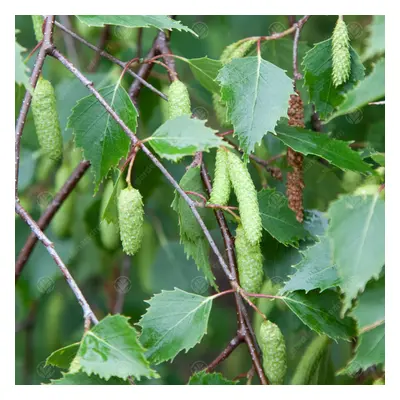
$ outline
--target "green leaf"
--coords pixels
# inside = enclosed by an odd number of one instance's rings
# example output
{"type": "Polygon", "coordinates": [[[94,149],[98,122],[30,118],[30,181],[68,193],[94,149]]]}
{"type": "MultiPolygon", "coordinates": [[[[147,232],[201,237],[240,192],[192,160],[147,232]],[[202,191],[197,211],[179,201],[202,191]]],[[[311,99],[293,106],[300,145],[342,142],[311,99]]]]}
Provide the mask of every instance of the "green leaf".
{"type": "Polygon", "coordinates": [[[382,166],[385,166],[385,153],[381,153],[377,152],[378,153],[369,154],[368,156],[372,158],[375,162],[382,166]]]}
{"type": "Polygon", "coordinates": [[[56,366],[63,369],[69,369],[71,364],[75,357],[78,351],[81,342],[79,342],[67,346],[57,350],[52,353],[46,360],[46,365],[51,365],[56,366]]]}
{"type": "Polygon", "coordinates": [[[288,104],[290,96],[293,92],[292,80],[286,75],[285,71],[258,56],[234,59],[220,70],[217,79],[221,84],[221,98],[226,103],[228,120],[233,123],[235,134],[239,139],[240,146],[248,155],[254,150],[255,144],[259,143],[265,134],[269,131],[274,132],[275,125],[280,118],[287,115],[288,104]]]}
{"type": "Polygon", "coordinates": [[[294,213],[288,206],[287,197],[273,189],[263,189],[258,194],[259,207],[263,228],[273,236],[278,241],[286,245],[290,244],[291,245],[297,246],[299,240],[303,239],[308,235],[302,224],[297,221],[294,213]]]}
{"type": "MultiPolygon", "coordinates": [[[[180,241],[183,245],[187,258],[192,257],[196,264],[198,269],[202,271],[209,283],[217,290],[218,288],[215,283],[215,278],[212,271],[209,259],[209,245],[204,233],[199,224],[192,211],[184,199],[175,191],[174,199],[171,207],[178,213],[180,230],[180,241]]],[[[206,196],[202,180],[200,174],[200,166],[193,168],[189,168],[181,179],[180,184],[181,188],[185,191],[191,191],[206,196]]],[[[197,210],[204,221],[209,214],[209,210],[202,208],[197,210]]],[[[192,200],[196,201],[200,200],[196,195],[188,195],[192,200]]]]}
{"type": "Polygon", "coordinates": [[[55,380],[51,380],[51,385],[129,385],[129,383],[125,380],[113,377],[108,380],[101,379],[101,378],[95,375],[90,376],[82,372],[72,373],[63,374],[62,378],[55,380]]]}
{"type": "Polygon", "coordinates": [[[169,30],[176,29],[180,31],[185,31],[190,32],[196,36],[198,36],[196,33],[186,26],[177,21],[170,18],[164,15],[77,15],[78,19],[88,25],[101,27],[105,25],[116,25],[131,28],[138,28],[142,27],[144,28],[153,27],[162,30],[169,30]]]}
{"type": "Polygon", "coordinates": [[[344,293],[344,300],[343,313],[351,307],[351,302],[365,286],[372,277],[377,278],[383,266],[385,258],[385,209],[384,202],[378,195],[360,196],[346,195],[331,203],[328,212],[330,219],[328,234],[332,241],[334,262],[337,266],[338,275],[341,279],[341,288],[344,293]]]}
{"type": "Polygon", "coordinates": [[[358,297],[357,304],[351,312],[350,315],[354,317],[358,324],[358,328],[362,331],[369,330],[373,327],[382,323],[385,319],[385,280],[383,276],[377,281],[373,280],[368,283],[363,293],[358,297]]]}
{"type": "Polygon", "coordinates": [[[294,150],[305,155],[311,154],[321,157],[325,159],[334,165],[344,170],[350,170],[364,173],[372,171],[370,166],[361,158],[360,154],[350,148],[346,142],[334,139],[325,134],[315,132],[305,129],[291,126],[281,123],[276,126],[276,134],[279,139],[294,150]]]}
{"type": "Polygon", "coordinates": [[[152,148],[156,151],[159,156],[172,161],[179,161],[183,156],[193,155],[198,151],[207,151],[211,148],[220,146],[223,142],[221,138],[215,135],[216,131],[206,126],[204,121],[193,119],[189,115],[184,115],[167,121],[157,129],[155,133],[150,138],[149,142],[152,148]]]}
{"type": "Polygon", "coordinates": [[[327,40],[316,44],[305,56],[303,61],[304,73],[304,84],[308,89],[310,96],[310,102],[314,104],[317,111],[321,119],[326,120],[338,105],[342,103],[343,99],[343,93],[352,88],[356,82],[364,79],[364,67],[354,49],[350,46],[351,66],[351,72],[347,83],[336,88],[333,84],[332,79],[332,39],[327,40]]]}
{"type": "Polygon", "coordinates": [[[283,297],[283,300],[297,317],[306,325],[311,329],[320,334],[325,334],[335,340],[339,339],[348,340],[355,335],[355,323],[353,319],[348,317],[342,319],[339,314],[341,303],[339,296],[335,291],[327,290],[321,293],[317,290],[306,293],[302,291],[293,292],[283,297]]]}
{"type": "Polygon", "coordinates": [[[142,326],[142,333],[140,337],[141,342],[148,350],[146,353],[147,358],[153,363],[158,364],[164,361],[173,360],[178,353],[183,350],[187,351],[195,346],[207,332],[207,326],[212,304],[212,297],[205,297],[185,292],[176,288],[172,291],[163,291],[152,298],[148,301],[150,306],[137,325],[142,326]]]}
{"type": "MultiPolygon", "coordinates": [[[[90,95],[79,100],[73,109],[68,121],[68,127],[73,129],[75,140],[77,146],[83,148],[85,158],[91,162],[91,167],[95,178],[96,192],[100,183],[107,174],[111,167],[115,167],[121,158],[126,156],[129,150],[130,140],[129,138],[102,105],[98,101],[94,95],[90,95]]],[[[99,92],[105,100],[131,130],[135,132],[137,125],[137,111],[126,92],[119,84],[111,85],[99,90],[99,92]]]]}
{"type": "Polygon", "coordinates": [[[347,114],[355,111],[371,102],[382,98],[385,94],[385,60],[381,59],[376,64],[372,72],[362,81],[350,91],[346,93],[345,100],[340,105],[335,113],[330,117],[329,121],[338,116],[347,114]]]}
{"type": "Polygon", "coordinates": [[[29,75],[28,77],[29,69],[27,66],[24,62],[22,55],[20,54],[27,50],[26,49],[20,45],[19,45],[17,41],[15,41],[15,83],[24,85],[27,90],[32,91],[32,87],[29,81],[29,75]]]}
{"type": "Polygon", "coordinates": [[[385,324],[382,324],[374,329],[361,334],[359,338],[355,356],[354,357],[345,368],[338,372],[340,374],[346,374],[353,375],[374,365],[379,365],[385,363],[385,324]]]}
{"type": "Polygon", "coordinates": [[[381,54],[385,52],[385,15],[374,15],[372,18],[372,23],[368,27],[369,32],[369,36],[367,40],[367,46],[362,56],[364,61],[375,56],[381,54]]]}
{"type": "Polygon", "coordinates": [[[78,370],[81,370],[89,375],[93,373],[107,380],[112,376],[126,379],[131,376],[138,380],[142,377],[158,377],[157,373],[150,368],[149,364],[144,355],[145,350],[141,345],[137,336],[137,332],[128,322],[128,318],[120,315],[109,315],[102,320],[84,335],[76,357],[73,362],[79,367],[78,370]]]}
{"type": "Polygon", "coordinates": [[[290,279],[281,290],[282,293],[286,292],[290,292],[298,290],[305,290],[307,292],[314,289],[319,289],[322,291],[339,285],[340,281],[337,275],[336,268],[333,262],[331,246],[329,238],[325,236],[319,238],[319,241],[305,250],[300,251],[302,258],[300,262],[293,266],[297,271],[290,277],[290,279]]]}
{"type": "Polygon", "coordinates": [[[203,371],[201,371],[192,375],[188,383],[190,385],[235,385],[237,382],[226,379],[221,373],[207,373],[203,371]]]}
{"type": "Polygon", "coordinates": [[[116,171],[117,176],[114,182],[113,190],[110,197],[108,202],[101,217],[109,223],[119,224],[118,217],[118,209],[117,204],[119,192],[121,188],[119,184],[121,179],[123,179],[121,171],[118,168],[116,171]]]}
{"type": "Polygon", "coordinates": [[[222,62],[218,60],[214,60],[207,57],[200,58],[188,59],[180,58],[188,63],[193,74],[200,84],[210,92],[219,94],[220,87],[216,79],[219,71],[223,66],[222,62]]]}

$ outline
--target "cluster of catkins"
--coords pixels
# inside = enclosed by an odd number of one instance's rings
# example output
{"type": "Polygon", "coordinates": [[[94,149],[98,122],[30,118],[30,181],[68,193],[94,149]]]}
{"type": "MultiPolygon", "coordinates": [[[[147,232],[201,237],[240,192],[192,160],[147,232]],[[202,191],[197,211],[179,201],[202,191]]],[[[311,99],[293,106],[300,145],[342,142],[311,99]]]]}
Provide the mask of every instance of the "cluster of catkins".
{"type": "MultiPolygon", "coordinates": [[[[292,170],[287,175],[287,194],[290,208],[296,213],[296,217],[299,222],[303,221],[304,214],[303,205],[303,191],[304,187],[303,174],[303,155],[288,147],[287,152],[287,161],[292,170]]],[[[289,102],[288,116],[289,118],[289,125],[296,127],[304,128],[304,106],[298,91],[296,96],[296,94],[291,95],[289,102]]]]}

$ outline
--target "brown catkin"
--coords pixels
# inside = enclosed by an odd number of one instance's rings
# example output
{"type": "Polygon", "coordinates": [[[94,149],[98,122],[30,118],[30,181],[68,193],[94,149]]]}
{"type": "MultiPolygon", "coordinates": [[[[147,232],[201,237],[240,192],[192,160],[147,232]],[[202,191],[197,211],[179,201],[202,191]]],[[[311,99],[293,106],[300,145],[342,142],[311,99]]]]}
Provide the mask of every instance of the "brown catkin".
{"type": "MultiPolygon", "coordinates": [[[[291,171],[287,175],[287,193],[289,206],[296,214],[296,219],[300,222],[302,222],[304,217],[303,200],[303,191],[304,187],[303,174],[303,156],[301,153],[295,152],[292,148],[288,147],[287,152],[287,160],[288,164],[291,168],[291,171]]],[[[302,100],[298,91],[297,90],[297,95],[290,95],[288,114],[289,120],[288,124],[291,126],[304,128],[304,108],[302,100]]]]}

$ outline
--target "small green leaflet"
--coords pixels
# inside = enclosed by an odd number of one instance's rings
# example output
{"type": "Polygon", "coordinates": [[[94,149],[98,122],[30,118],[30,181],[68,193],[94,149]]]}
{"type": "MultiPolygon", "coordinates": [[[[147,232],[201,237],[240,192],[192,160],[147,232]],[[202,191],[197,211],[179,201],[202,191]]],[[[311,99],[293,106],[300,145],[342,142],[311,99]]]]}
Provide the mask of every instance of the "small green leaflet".
{"type": "Polygon", "coordinates": [[[384,167],[385,165],[385,153],[381,153],[377,152],[369,155],[368,156],[372,158],[375,162],[384,167]]]}
{"type": "Polygon", "coordinates": [[[335,113],[331,116],[330,120],[338,116],[343,115],[357,111],[360,108],[366,105],[370,102],[380,99],[385,95],[385,60],[381,59],[376,64],[372,72],[361,82],[345,95],[345,100],[340,105],[335,113]]]}
{"type": "Polygon", "coordinates": [[[346,142],[331,138],[326,134],[317,133],[306,129],[291,126],[281,123],[276,126],[276,134],[279,139],[294,150],[305,155],[311,154],[321,157],[325,159],[334,165],[344,170],[349,170],[361,172],[361,173],[372,172],[370,165],[365,162],[357,152],[352,150],[346,142]]]}
{"type": "Polygon", "coordinates": [[[365,370],[373,365],[379,365],[384,364],[385,360],[385,324],[382,324],[374,329],[361,334],[359,338],[355,356],[344,369],[340,370],[339,374],[355,375],[361,370],[365,370]]]}
{"type": "Polygon", "coordinates": [[[342,319],[339,314],[341,306],[341,302],[339,296],[336,292],[329,290],[320,293],[318,289],[307,293],[303,291],[296,291],[283,296],[282,299],[304,324],[319,334],[325,334],[335,340],[341,339],[348,340],[356,334],[355,326],[355,322],[352,318],[346,317],[342,319]]]}
{"type": "Polygon", "coordinates": [[[219,70],[223,67],[222,63],[218,60],[214,60],[207,57],[203,57],[201,58],[190,59],[186,59],[180,58],[188,63],[192,72],[195,77],[204,88],[213,93],[219,94],[220,90],[220,86],[216,80],[219,70]]]}
{"type": "Polygon", "coordinates": [[[27,90],[32,91],[32,87],[29,81],[28,72],[29,74],[29,69],[24,62],[21,52],[22,53],[27,50],[20,45],[19,45],[17,41],[15,41],[15,83],[24,85],[27,90]]]}
{"type": "Polygon", "coordinates": [[[297,246],[299,240],[303,239],[308,235],[302,224],[297,221],[294,213],[288,206],[287,197],[273,189],[264,189],[258,193],[259,208],[262,221],[263,228],[273,236],[277,240],[285,245],[292,245],[297,246]]]}
{"type": "Polygon", "coordinates": [[[369,36],[367,40],[367,46],[362,56],[364,61],[375,56],[381,54],[385,52],[385,15],[374,15],[372,18],[372,23],[368,27],[369,32],[369,36]]]}
{"type": "Polygon", "coordinates": [[[308,89],[310,96],[310,101],[314,104],[321,119],[325,120],[343,101],[343,93],[346,92],[354,86],[355,82],[362,80],[364,77],[364,67],[354,49],[350,46],[351,64],[351,71],[349,79],[347,83],[335,88],[332,81],[332,56],[331,52],[332,42],[330,38],[328,40],[318,43],[307,53],[303,60],[304,76],[304,84],[308,89]]]}
{"type": "Polygon", "coordinates": [[[213,297],[205,297],[185,292],[176,288],[172,291],[163,291],[151,298],[148,302],[150,306],[137,325],[142,326],[142,333],[140,339],[142,343],[148,350],[145,355],[152,363],[157,364],[169,360],[173,360],[180,351],[186,350],[186,352],[200,342],[202,338],[207,332],[208,320],[212,305],[213,297]]]}
{"type": "Polygon", "coordinates": [[[322,291],[339,285],[340,281],[337,275],[336,268],[333,263],[331,246],[329,238],[325,236],[319,238],[319,241],[305,249],[307,250],[300,251],[302,258],[300,262],[293,266],[297,271],[290,277],[290,279],[281,290],[282,293],[295,291],[296,290],[305,290],[307,292],[314,289],[319,289],[322,291]]]}
{"type": "Polygon", "coordinates": [[[52,353],[46,360],[46,365],[52,365],[62,369],[66,369],[68,370],[78,351],[81,342],[78,342],[67,346],[57,350],[52,353]]]}
{"type": "Polygon", "coordinates": [[[383,323],[385,319],[385,278],[381,277],[378,281],[372,280],[367,284],[364,292],[358,296],[356,305],[350,314],[357,322],[359,330],[363,331],[372,329],[376,326],[383,323]]]}
{"type": "Polygon", "coordinates": [[[180,31],[186,31],[198,36],[196,33],[186,26],[180,23],[180,21],[176,21],[164,15],[77,15],[78,19],[88,25],[101,27],[105,25],[116,25],[131,28],[136,28],[145,27],[143,28],[153,27],[162,30],[166,29],[169,30],[176,29],[180,31]]]}
{"type": "Polygon", "coordinates": [[[337,266],[338,275],[341,279],[341,288],[344,293],[343,313],[351,307],[351,302],[365,286],[372,277],[377,278],[383,266],[385,258],[385,205],[383,200],[377,195],[360,196],[346,195],[331,203],[328,212],[330,219],[328,234],[332,241],[334,262],[337,266]]]}
{"type": "Polygon", "coordinates": [[[73,363],[78,368],[74,368],[74,372],[83,371],[89,375],[96,374],[101,378],[108,380],[111,376],[126,379],[131,376],[138,380],[142,377],[158,377],[157,373],[151,369],[149,364],[144,355],[145,350],[141,345],[137,337],[137,332],[128,322],[128,318],[120,315],[109,315],[102,320],[95,326],[85,334],[73,363]]]}
{"type": "Polygon", "coordinates": [[[227,118],[233,124],[235,133],[238,137],[240,146],[245,151],[245,157],[253,151],[256,144],[260,142],[263,137],[269,131],[274,132],[275,125],[280,118],[286,115],[290,96],[293,92],[292,80],[286,75],[285,71],[258,56],[234,59],[220,70],[217,79],[221,84],[221,96],[227,107],[227,118]]]}
{"type": "Polygon", "coordinates": [[[109,223],[113,223],[118,224],[118,213],[117,204],[120,187],[119,183],[122,178],[123,180],[122,175],[123,175],[119,169],[117,169],[116,172],[117,176],[114,182],[113,190],[106,207],[101,218],[105,220],[109,223]]]}
{"type": "Polygon", "coordinates": [[[55,380],[51,380],[51,385],[129,385],[128,381],[113,377],[108,380],[101,379],[101,378],[95,375],[90,376],[82,372],[78,372],[76,373],[63,373],[62,378],[55,380]]]}
{"type": "Polygon", "coordinates": [[[193,119],[188,115],[184,115],[167,121],[161,125],[151,137],[149,142],[151,146],[157,153],[160,157],[177,162],[183,157],[191,155],[198,151],[207,151],[211,148],[220,146],[223,142],[221,138],[215,135],[216,131],[210,128],[205,126],[205,122],[197,119],[193,119]]]}
{"type": "MultiPolygon", "coordinates": [[[[102,179],[107,175],[110,168],[116,166],[121,158],[126,156],[129,150],[130,140],[129,138],[106,110],[99,102],[94,95],[90,95],[79,100],[73,109],[68,121],[68,128],[72,128],[75,136],[75,141],[77,146],[82,148],[84,153],[84,157],[91,162],[91,166],[95,179],[95,190],[97,191],[102,179]]],[[[99,93],[130,129],[131,131],[135,132],[137,125],[137,118],[138,114],[136,109],[125,90],[118,82],[117,85],[110,85],[99,90],[99,93]]]]}
{"type": "Polygon", "coordinates": [[[226,379],[221,373],[207,373],[203,371],[200,371],[191,376],[189,381],[188,384],[191,385],[235,385],[237,382],[226,379]]]}

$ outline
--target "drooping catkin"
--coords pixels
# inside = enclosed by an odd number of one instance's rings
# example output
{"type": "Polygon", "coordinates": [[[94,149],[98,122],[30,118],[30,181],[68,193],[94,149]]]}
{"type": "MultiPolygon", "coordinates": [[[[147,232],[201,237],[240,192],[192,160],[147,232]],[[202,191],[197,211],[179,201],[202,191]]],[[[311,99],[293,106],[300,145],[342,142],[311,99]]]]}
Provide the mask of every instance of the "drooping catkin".
{"type": "Polygon", "coordinates": [[[277,325],[268,320],[261,324],[259,335],[261,348],[263,356],[263,368],[271,384],[276,385],[283,384],[287,369],[287,365],[286,346],[284,337],[281,331],[277,325]]]}
{"type": "Polygon", "coordinates": [[[312,381],[321,361],[324,354],[328,347],[330,340],[327,336],[321,335],[314,338],[305,351],[298,365],[297,366],[291,382],[292,385],[308,385],[312,381]]]}
{"type": "Polygon", "coordinates": [[[180,116],[185,115],[191,115],[191,106],[189,94],[186,85],[182,82],[178,80],[174,80],[171,84],[169,88],[168,95],[168,109],[169,119],[173,119],[180,116]]]}
{"type": "Polygon", "coordinates": [[[253,245],[248,240],[242,225],[239,225],[236,230],[235,245],[240,285],[247,293],[259,293],[263,282],[264,273],[263,270],[263,259],[259,243],[253,245]]]}
{"type": "Polygon", "coordinates": [[[129,185],[129,186],[121,191],[118,198],[118,211],[120,234],[124,252],[129,255],[134,255],[140,248],[143,236],[143,220],[144,214],[142,196],[138,190],[129,185]]]}
{"type": "Polygon", "coordinates": [[[101,218],[108,204],[114,188],[113,180],[109,180],[106,184],[104,190],[101,202],[100,213],[100,237],[105,248],[112,251],[119,247],[120,241],[119,226],[113,222],[109,223],[104,219],[101,218]]]}
{"type": "Polygon", "coordinates": [[[239,209],[241,221],[247,238],[250,243],[254,245],[260,242],[262,235],[262,225],[257,196],[257,192],[247,167],[237,155],[230,151],[228,151],[228,168],[230,180],[239,204],[239,209]]]}
{"type": "Polygon", "coordinates": [[[54,90],[52,84],[48,81],[42,78],[39,78],[32,99],[32,109],[37,136],[43,153],[53,160],[57,160],[61,158],[63,149],[63,143],[56,105],[56,100],[54,90]]]}
{"type": "Polygon", "coordinates": [[[43,22],[44,21],[42,16],[40,15],[31,15],[32,19],[34,31],[37,42],[40,42],[43,38],[43,34],[42,30],[43,22]]]}
{"type": "Polygon", "coordinates": [[[338,18],[333,32],[332,39],[332,77],[335,88],[346,82],[350,76],[351,68],[350,41],[348,33],[346,24],[342,18],[338,18]]]}
{"type": "MultiPolygon", "coordinates": [[[[303,191],[304,187],[303,174],[303,161],[304,157],[301,153],[295,152],[292,148],[288,147],[287,150],[287,161],[292,170],[287,173],[287,193],[289,206],[296,214],[296,219],[300,222],[302,222],[304,217],[303,200],[303,191]]],[[[292,126],[304,128],[304,108],[302,100],[299,93],[297,91],[297,95],[294,94],[290,96],[288,114],[289,120],[288,124],[292,126]]]]}
{"type": "Polygon", "coordinates": [[[212,191],[209,202],[213,204],[224,205],[228,203],[230,195],[231,189],[231,184],[229,176],[228,167],[228,155],[226,149],[218,149],[216,153],[216,158],[214,178],[212,191]]]}
{"type": "MultiPolygon", "coordinates": [[[[55,215],[52,221],[52,229],[54,233],[58,236],[62,238],[69,236],[71,232],[71,227],[73,223],[73,218],[75,198],[75,193],[71,192],[63,203],[60,208],[55,215]]],[[[70,165],[65,162],[58,170],[55,176],[55,192],[57,193],[62,187],[70,176],[72,169],[70,165]]]]}

